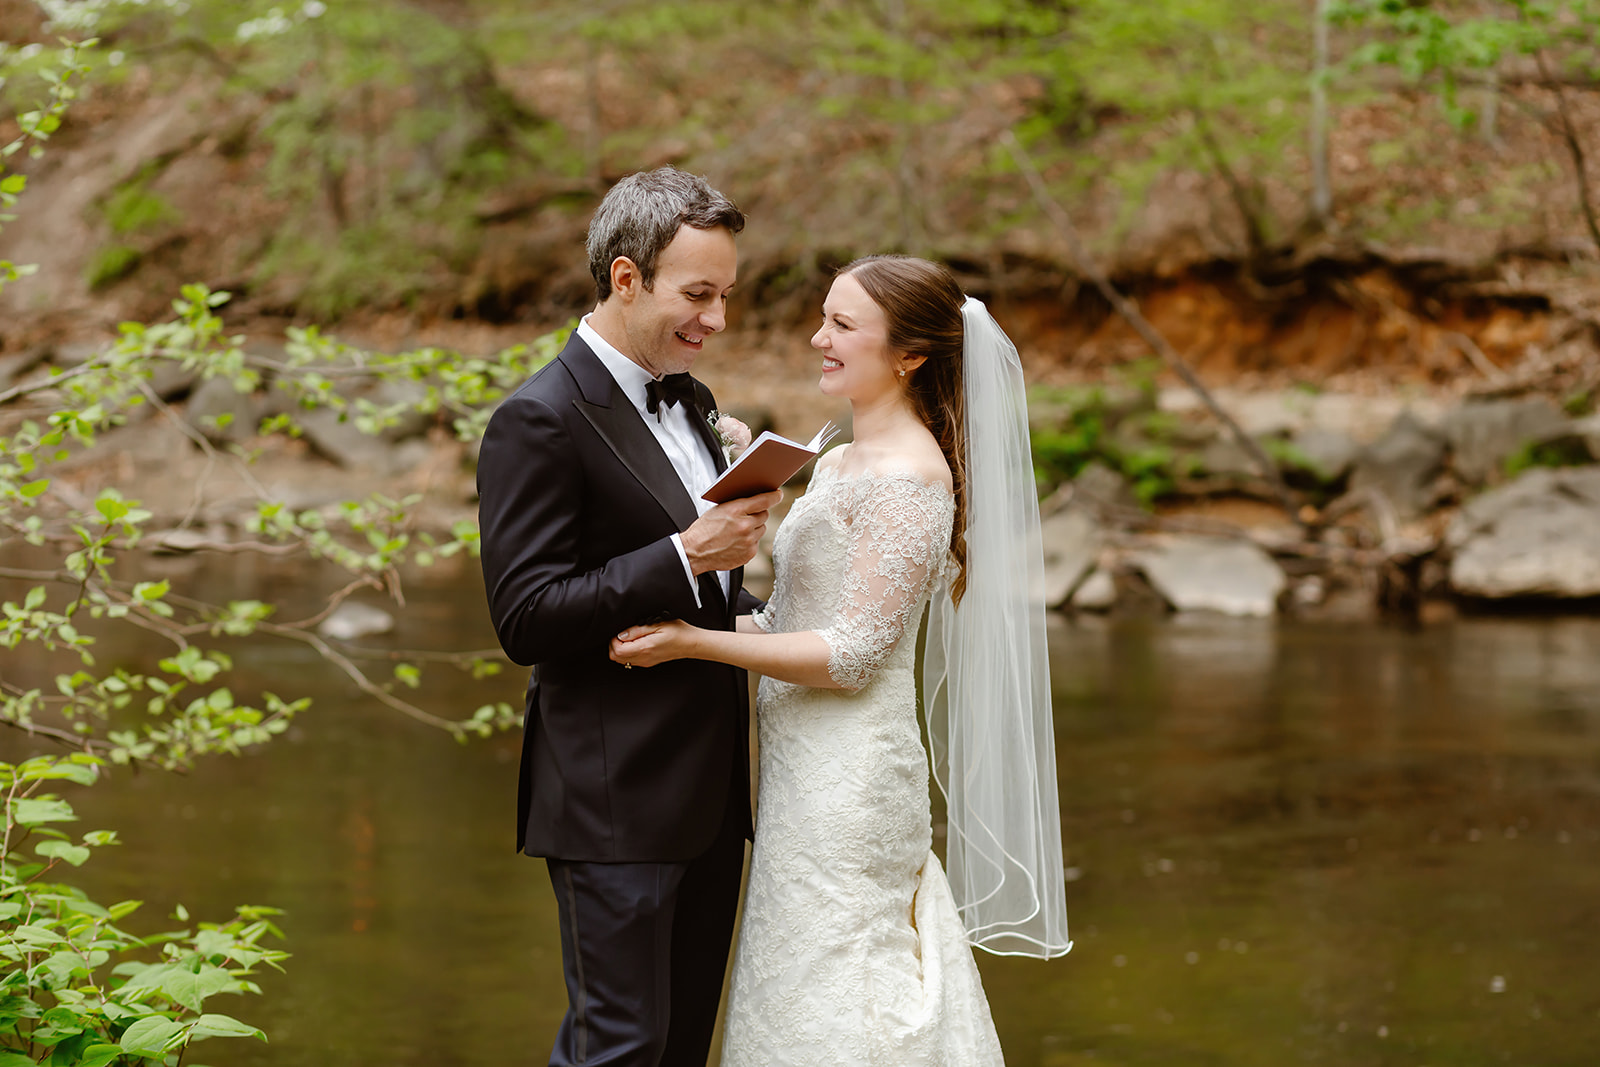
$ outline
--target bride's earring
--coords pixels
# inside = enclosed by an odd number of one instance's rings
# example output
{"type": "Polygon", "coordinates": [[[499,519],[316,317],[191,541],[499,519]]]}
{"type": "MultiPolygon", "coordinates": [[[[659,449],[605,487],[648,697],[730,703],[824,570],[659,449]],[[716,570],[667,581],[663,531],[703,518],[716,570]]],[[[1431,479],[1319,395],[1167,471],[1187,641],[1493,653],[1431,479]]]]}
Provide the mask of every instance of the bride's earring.
{"type": "Polygon", "coordinates": [[[906,375],[906,371],[903,367],[898,370],[898,375],[902,380],[906,375]]]}

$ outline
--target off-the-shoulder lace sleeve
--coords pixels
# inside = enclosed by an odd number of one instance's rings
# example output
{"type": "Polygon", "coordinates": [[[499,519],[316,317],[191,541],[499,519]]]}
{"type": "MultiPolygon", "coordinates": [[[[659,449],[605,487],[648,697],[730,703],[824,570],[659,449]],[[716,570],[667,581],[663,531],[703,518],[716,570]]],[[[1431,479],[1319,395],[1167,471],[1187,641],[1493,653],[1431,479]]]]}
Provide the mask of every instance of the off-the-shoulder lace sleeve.
{"type": "Polygon", "coordinates": [[[887,660],[909,626],[914,626],[924,593],[947,552],[952,506],[949,490],[939,484],[927,484],[911,476],[868,477],[862,481],[850,508],[847,568],[831,626],[819,632],[830,648],[828,675],[844,689],[859,690],[887,660]]]}

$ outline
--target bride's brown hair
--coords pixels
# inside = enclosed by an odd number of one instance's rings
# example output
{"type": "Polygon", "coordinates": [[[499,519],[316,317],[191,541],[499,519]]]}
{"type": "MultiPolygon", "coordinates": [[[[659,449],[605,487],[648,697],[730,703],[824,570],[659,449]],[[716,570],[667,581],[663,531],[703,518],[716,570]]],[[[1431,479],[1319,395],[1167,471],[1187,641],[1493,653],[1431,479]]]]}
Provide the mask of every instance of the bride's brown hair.
{"type": "Polygon", "coordinates": [[[925,362],[910,374],[905,388],[918,416],[936,438],[951,471],[955,509],[950,548],[958,564],[951,586],[952,597],[958,604],[966,585],[966,486],[964,394],[962,365],[964,333],[962,307],[966,297],[950,272],[940,264],[904,255],[875,255],[857,259],[838,272],[853,277],[884,312],[888,323],[887,342],[891,350],[913,357],[925,357],[925,362]]]}

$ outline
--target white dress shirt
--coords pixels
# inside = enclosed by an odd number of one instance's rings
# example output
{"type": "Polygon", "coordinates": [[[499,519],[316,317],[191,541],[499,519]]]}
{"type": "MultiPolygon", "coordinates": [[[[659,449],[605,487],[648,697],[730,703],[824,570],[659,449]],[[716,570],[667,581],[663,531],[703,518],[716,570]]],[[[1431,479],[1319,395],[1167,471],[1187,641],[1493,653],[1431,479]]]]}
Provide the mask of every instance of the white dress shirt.
{"type": "MultiPolygon", "coordinates": [[[[687,403],[658,405],[661,418],[647,410],[647,384],[654,376],[616,349],[592,328],[587,314],[576,329],[579,335],[605,366],[663,449],[700,515],[715,506],[700,495],[717,480],[717,470],[704,442],[690,420],[699,417],[687,403]]],[[[674,532],[672,539],[682,562],[698,606],[700,602],[699,588],[680,536],[674,532]]],[[[716,577],[726,597],[729,593],[730,574],[719,570],[716,577]]]]}

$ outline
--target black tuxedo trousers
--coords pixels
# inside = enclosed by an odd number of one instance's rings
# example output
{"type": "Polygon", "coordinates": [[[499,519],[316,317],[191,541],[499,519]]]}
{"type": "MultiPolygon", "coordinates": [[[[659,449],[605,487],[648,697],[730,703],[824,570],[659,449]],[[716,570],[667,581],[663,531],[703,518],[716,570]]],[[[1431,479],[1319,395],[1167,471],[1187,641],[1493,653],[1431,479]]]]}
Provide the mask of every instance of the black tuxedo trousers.
{"type": "MultiPolygon", "coordinates": [[[[561,914],[569,1009],[552,1063],[704,1064],[731,936],[744,839],[750,836],[748,689],[743,670],[689,659],[630,671],[608,659],[609,640],[629,625],[671,617],[722,630],[758,603],[740,591],[741,571],[731,575],[732,604],[711,575],[700,576],[698,603],[671,536],[692,524],[698,512],[656,439],[598,357],[575,333],[561,354],[504,401],[489,421],[479,459],[481,557],[490,611],[501,645],[513,661],[531,667],[518,791],[517,848],[548,859],[561,914]]],[[[720,467],[722,458],[708,426],[693,418],[720,467]]],[[[698,385],[705,411],[713,407],[710,393],[698,385]]]]}

